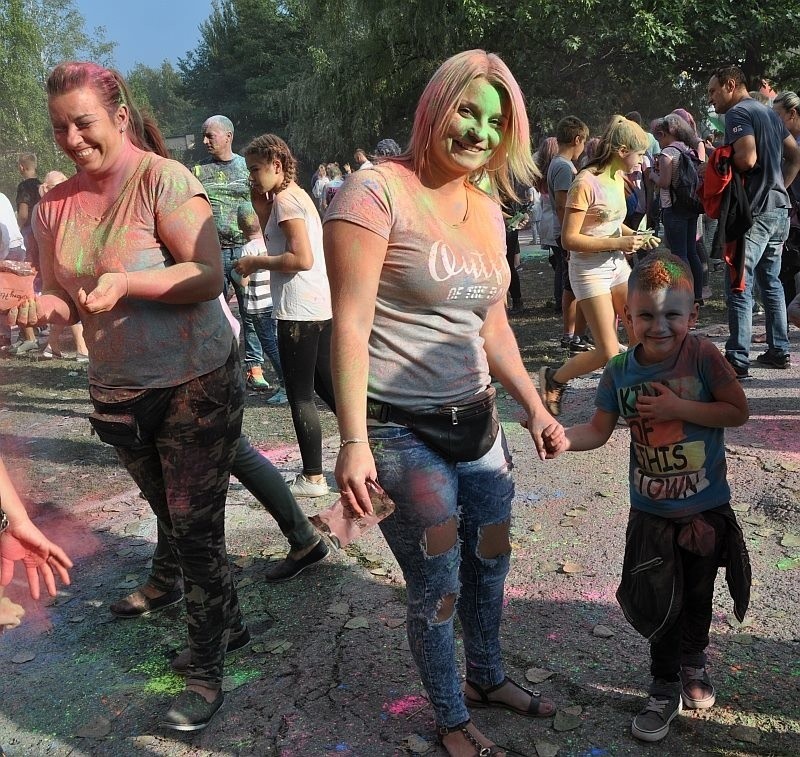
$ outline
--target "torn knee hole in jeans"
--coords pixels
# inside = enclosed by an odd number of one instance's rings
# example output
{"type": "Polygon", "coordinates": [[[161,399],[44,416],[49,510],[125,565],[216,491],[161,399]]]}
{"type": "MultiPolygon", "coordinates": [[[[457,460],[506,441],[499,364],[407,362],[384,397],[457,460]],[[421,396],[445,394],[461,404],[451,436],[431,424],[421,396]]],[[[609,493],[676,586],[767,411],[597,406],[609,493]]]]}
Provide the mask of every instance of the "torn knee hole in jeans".
{"type": "Polygon", "coordinates": [[[510,538],[510,521],[482,526],[479,530],[477,552],[479,557],[485,559],[495,559],[503,555],[509,554],[511,550],[510,538]]]}
{"type": "Polygon", "coordinates": [[[428,527],[424,533],[421,546],[426,557],[434,557],[444,554],[450,550],[457,544],[458,532],[456,517],[452,517],[443,523],[428,527]]]}
{"type": "Polygon", "coordinates": [[[444,623],[451,619],[455,610],[455,605],[457,598],[457,594],[453,593],[444,596],[438,601],[434,623],[444,623]]]}

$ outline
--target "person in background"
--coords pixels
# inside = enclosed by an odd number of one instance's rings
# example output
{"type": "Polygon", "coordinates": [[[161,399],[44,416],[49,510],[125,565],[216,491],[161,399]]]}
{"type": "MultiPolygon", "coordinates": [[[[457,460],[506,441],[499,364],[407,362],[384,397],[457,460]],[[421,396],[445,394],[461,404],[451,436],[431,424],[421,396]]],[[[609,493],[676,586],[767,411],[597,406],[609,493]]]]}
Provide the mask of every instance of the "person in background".
{"type": "Polygon", "coordinates": [[[780,278],[782,247],[788,236],[790,203],[787,188],[794,180],[800,168],[800,146],[774,111],[753,100],[748,93],[743,72],[736,66],[724,66],[715,70],[709,79],[708,98],[718,114],[725,114],[725,142],[733,148],[733,169],[745,176],[744,187],[753,217],[753,226],[744,234],[744,279],[742,291],[734,291],[729,276],[725,277],[730,337],[726,342],[726,356],[741,380],[749,378],[753,307],[753,284],[757,279],[766,315],[766,334],[768,349],[755,358],[760,366],[775,369],[788,369],[791,363],[785,300],[780,278]]]}
{"type": "Polygon", "coordinates": [[[534,156],[534,161],[540,174],[535,181],[541,197],[542,215],[539,227],[540,245],[549,251],[548,260],[554,272],[553,279],[553,309],[556,314],[562,314],[563,276],[563,269],[564,260],[559,253],[555,230],[556,221],[552,201],[548,191],[546,178],[551,161],[558,153],[558,144],[556,138],[551,136],[542,140],[534,156]]]}
{"type": "Polygon", "coordinates": [[[274,317],[278,323],[278,345],[286,393],[301,454],[303,469],[289,486],[294,496],[317,497],[328,495],[329,488],[324,476],[322,460],[322,430],[314,392],[333,410],[335,406],[330,369],[331,308],[330,293],[322,244],[322,225],[310,196],[296,184],[297,163],[288,145],[277,135],[265,134],[251,141],[244,151],[252,189],[251,198],[263,229],[268,254],[243,258],[236,263],[235,270],[244,277],[263,269],[269,270],[274,317]]]}
{"type": "MultiPolygon", "coordinates": [[[[0,192],[0,259],[19,262],[27,260],[27,253],[24,237],[17,220],[17,216],[11,203],[5,195],[0,192]]],[[[13,344],[11,340],[11,331],[5,317],[0,317],[0,337],[3,352],[10,355],[23,355],[38,349],[38,343],[34,329],[28,326],[20,327],[19,337],[13,344]]]]}
{"type": "MultiPolygon", "coordinates": [[[[544,404],[555,417],[561,413],[563,395],[569,381],[603,367],[620,349],[615,322],[615,314],[622,318],[627,291],[627,281],[631,268],[625,257],[639,250],[655,247],[660,242],[657,238],[638,235],[623,223],[627,211],[623,176],[640,163],[648,144],[646,134],[638,125],[619,114],[613,117],[600,140],[595,158],[575,178],[568,193],[562,231],[562,245],[570,250],[569,275],[575,297],[583,311],[595,341],[596,349],[575,354],[559,368],[544,366],[539,371],[539,388],[544,404]]],[[[633,335],[628,328],[629,339],[633,345],[633,335]]]]}
{"type": "Polygon", "coordinates": [[[651,180],[658,187],[661,207],[661,215],[666,241],[672,253],[682,259],[690,266],[694,282],[695,299],[699,304],[703,304],[703,266],[696,249],[698,214],[672,208],[672,189],[677,181],[681,155],[688,153],[693,137],[691,126],[674,112],[654,123],[653,132],[662,147],[657,162],[650,173],[651,180]]]}
{"type": "Polygon", "coordinates": [[[586,320],[576,301],[569,278],[569,251],[564,247],[561,233],[568,192],[577,172],[575,166],[584,152],[586,142],[589,136],[588,126],[576,116],[567,116],[559,121],[556,128],[556,139],[558,143],[558,153],[550,163],[546,177],[548,191],[555,213],[553,221],[557,248],[556,254],[560,257],[559,269],[562,275],[561,287],[562,293],[561,306],[563,325],[561,346],[572,353],[585,352],[593,349],[593,345],[583,336],[586,326],[586,320]]]}
{"type": "Polygon", "coordinates": [[[373,164],[372,163],[367,156],[366,151],[362,148],[357,148],[354,153],[354,160],[357,166],[356,170],[360,170],[372,168],[373,164]]]}
{"type": "Polygon", "coordinates": [[[311,193],[316,201],[320,215],[324,215],[324,212],[327,206],[326,195],[325,189],[330,180],[326,168],[325,164],[320,164],[314,176],[311,193]]]}
{"type": "MultiPolygon", "coordinates": [[[[249,204],[248,176],[244,159],[232,150],[234,127],[230,119],[223,115],[214,115],[203,123],[203,142],[209,155],[193,167],[193,173],[202,183],[210,199],[222,254],[226,299],[233,286],[242,325],[242,335],[244,342],[244,363],[247,385],[254,390],[268,390],[270,386],[263,376],[263,352],[251,318],[244,307],[242,287],[232,279],[231,270],[242,253],[242,247],[251,237],[245,236],[238,222],[242,216],[242,207],[249,204]]],[[[257,219],[248,226],[257,227],[257,219]]],[[[255,213],[251,210],[249,214],[255,220],[255,213]]]]}
{"type": "Polygon", "coordinates": [[[492,379],[499,381],[524,409],[527,427],[538,451],[543,449],[543,436],[563,433],[559,424],[544,410],[524,365],[506,315],[505,296],[509,280],[500,194],[515,198],[515,182],[528,187],[538,176],[530,152],[529,128],[522,92],[500,57],[475,49],[448,58],[436,71],[419,100],[407,151],[347,180],[334,199],[325,217],[325,244],[335,316],[332,360],[341,442],[335,475],[343,498],[356,515],[373,514],[369,490],[381,487],[395,503],[395,510],[379,525],[405,576],[408,600],[407,631],[411,649],[434,712],[440,741],[449,755],[506,755],[471,722],[468,708],[496,707],[531,717],[549,717],[556,711],[553,702],[516,684],[504,671],[499,638],[504,582],[510,565],[511,459],[502,430],[494,426],[492,379]],[[456,453],[436,445],[419,427],[436,409],[469,405],[477,402],[489,425],[461,440],[469,448],[456,453]],[[463,633],[467,676],[464,686],[456,660],[454,617],[457,613],[463,633]]]}
{"type": "MultiPolygon", "coordinates": [[[[59,324],[52,324],[50,328],[46,344],[42,351],[40,356],[47,360],[67,357],[59,348],[64,326],[59,324]]],[[[79,363],[88,363],[89,359],[87,347],[83,336],[83,324],[79,321],[69,326],[76,349],[75,360],[79,363]]],[[[38,190],[41,199],[50,189],[63,182],[67,181],[67,177],[62,172],[55,170],[47,173],[38,190]]],[[[31,242],[35,248],[35,255],[38,260],[38,248],[34,238],[31,242]]]]}

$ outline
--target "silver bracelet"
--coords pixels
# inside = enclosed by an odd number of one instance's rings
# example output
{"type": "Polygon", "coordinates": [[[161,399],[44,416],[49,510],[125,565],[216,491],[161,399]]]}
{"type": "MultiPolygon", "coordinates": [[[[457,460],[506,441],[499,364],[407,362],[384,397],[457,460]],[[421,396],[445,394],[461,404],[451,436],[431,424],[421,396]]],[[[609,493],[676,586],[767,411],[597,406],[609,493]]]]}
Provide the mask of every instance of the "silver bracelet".
{"type": "Polygon", "coordinates": [[[346,446],[351,444],[364,443],[369,443],[367,439],[354,438],[349,439],[341,440],[340,446],[340,450],[346,446]]]}
{"type": "Polygon", "coordinates": [[[9,520],[4,512],[0,507],[0,534],[4,532],[9,526],[9,520]]]}

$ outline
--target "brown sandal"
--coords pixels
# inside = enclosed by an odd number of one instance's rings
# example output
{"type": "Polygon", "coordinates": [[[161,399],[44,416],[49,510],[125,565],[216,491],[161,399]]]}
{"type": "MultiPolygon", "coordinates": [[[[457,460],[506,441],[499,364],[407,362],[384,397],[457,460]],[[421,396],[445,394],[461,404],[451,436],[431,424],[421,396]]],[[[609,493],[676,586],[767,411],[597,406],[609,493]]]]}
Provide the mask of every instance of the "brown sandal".
{"type": "Polygon", "coordinates": [[[455,726],[451,727],[441,726],[437,728],[438,741],[444,746],[444,737],[452,733],[460,732],[468,742],[474,746],[476,750],[475,757],[492,757],[507,754],[505,750],[493,744],[488,746],[483,746],[468,729],[472,720],[468,720],[455,726]]]}
{"type": "Polygon", "coordinates": [[[468,680],[465,682],[480,696],[478,700],[465,695],[465,700],[468,707],[473,708],[494,708],[505,709],[526,717],[536,717],[540,718],[553,716],[556,711],[555,704],[550,700],[542,697],[541,692],[537,691],[532,691],[518,684],[506,676],[501,683],[490,687],[484,688],[468,680]],[[526,692],[531,698],[528,708],[523,710],[505,702],[497,700],[490,700],[488,695],[502,688],[507,683],[526,692]],[[543,708],[549,711],[542,712],[543,708]]]}

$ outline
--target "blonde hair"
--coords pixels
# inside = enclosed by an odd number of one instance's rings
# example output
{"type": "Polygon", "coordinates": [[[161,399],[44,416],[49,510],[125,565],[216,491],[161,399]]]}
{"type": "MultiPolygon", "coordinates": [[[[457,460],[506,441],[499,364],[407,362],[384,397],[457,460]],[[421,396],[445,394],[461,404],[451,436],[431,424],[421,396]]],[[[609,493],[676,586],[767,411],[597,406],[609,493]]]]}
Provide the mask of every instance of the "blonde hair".
{"type": "Polygon", "coordinates": [[[614,115],[601,136],[594,158],[586,165],[585,169],[591,169],[596,173],[600,173],[610,165],[618,150],[624,147],[633,152],[644,150],[649,146],[649,141],[646,133],[641,126],[621,115],[614,115]]]}
{"type": "Polygon", "coordinates": [[[428,161],[428,152],[431,141],[443,139],[451,116],[457,108],[466,90],[472,81],[481,78],[501,91],[504,115],[507,119],[500,143],[486,164],[469,179],[477,179],[484,171],[488,173],[493,192],[516,199],[515,183],[530,186],[540,175],[531,153],[529,124],[522,93],[511,72],[498,55],[478,49],[458,53],[442,63],[425,87],[416,109],[409,145],[399,158],[410,162],[418,175],[422,173],[428,161]]]}

